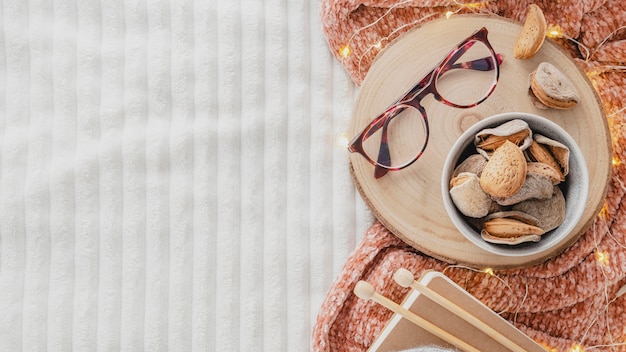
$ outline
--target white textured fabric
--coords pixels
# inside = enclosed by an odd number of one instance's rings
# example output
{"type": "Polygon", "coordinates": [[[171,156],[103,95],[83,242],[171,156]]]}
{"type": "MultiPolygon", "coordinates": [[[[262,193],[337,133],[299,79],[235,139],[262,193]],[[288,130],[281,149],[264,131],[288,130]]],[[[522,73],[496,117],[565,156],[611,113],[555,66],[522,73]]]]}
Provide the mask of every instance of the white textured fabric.
{"type": "Polygon", "coordinates": [[[162,0],[0,0],[0,351],[306,351],[318,309],[330,285],[372,219],[352,185],[347,165],[347,152],[336,143],[348,125],[356,88],[331,56],[321,30],[317,0],[166,1],[162,0]]]}

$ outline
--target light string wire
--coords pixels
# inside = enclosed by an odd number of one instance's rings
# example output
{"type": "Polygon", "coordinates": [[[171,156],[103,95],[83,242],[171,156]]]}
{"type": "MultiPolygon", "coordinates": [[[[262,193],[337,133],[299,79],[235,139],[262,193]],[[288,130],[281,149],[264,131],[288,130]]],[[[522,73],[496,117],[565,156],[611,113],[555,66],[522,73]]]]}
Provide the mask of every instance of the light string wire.
{"type": "Polygon", "coordinates": [[[369,28],[374,26],[381,21],[390,13],[396,8],[400,7],[400,6],[413,1],[414,0],[404,0],[390,6],[388,10],[381,16],[371,23],[363,27],[359,28],[351,35],[346,44],[346,45],[341,48],[340,51],[341,56],[345,59],[351,54],[351,45],[354,38],[363,31],[369,28]]]}
{"type": "Polygon", "coordinates": [[[587,327],[580,340],[579,345],[583,345],[591,328],[595,325],[600,316],[604,313],[606,313],[606,323],[605,323],[610,341],[613,344],[613,337],[611,333],[609,323],[608,325],[609,317],[609,304],[613,301],[609,301],[608,292],[608,283],[609,279],[605,271],[605,267],[608,263],[608,259],[607,255],[600,251],[600,244],[597,237],[597,216],[594,220],[593,229],[593,235],[594,245],[596,249],[596,258],[598,262],[599,269],[603,276],[604,280],[604,285],[603,289],[605,305],[602,309],[598,311],[588,327],[587,327]]]}
{"type": "MultiPolygon", "coordinates": [[[[623,25],[617,28],[613,31],[605,38],[599,44],[594,50],[591,56],[595,55],[602,46],[606,44],[606,42],[610,39],[621,30],[626,29],[626,25],[623,25]]],[[[625,68],[626,66],[622,66],[620,67],[625,68]]]]}
{"type": "Polygon", "coordinates": [[[519,313],[524,305],[525,301],[529,294],[529,288],[528,279],[530,279],[526,276],[522,276],[525,280],[525,293],[520,304],[519,304],[517,309],[514,314],[513,323],[517,323],[517,318],[519,313]]]}
{"type": "MultiPolygon", "coordinates": [[[[389,34],[381,38],[373,44],[368,47],[358,56],[357,63],[357,69],[360,74],[363,70],[362,63],[364,57],[374,50],[381,50],[384,42],[387,42],[395,35],[406,28],[411,27],[432,17],[443,15],[437,11],[427,15],[407,23],[403,24],[398,27],[393,29],[389,34]]],[[[351,45],[355,37],[363,31],[369,29],[377,24],[390,14],[393,10],[401,7],[406,4],[415,0],[404,0],[390,6],[385,13],[372,22],[356,30],[349,38],[346,44],[338,51],[343,59],[347,59],[352,53],[351,45]]],[[[456,7],[456,11],[449,10],[443,13],[447,18],[465,9],[473,12],[488,13],[496,15],[495,13],[483,9],[490,1],[462,3],[457,0],[452,1],[456,7]]]]}
{"type": "MultiPolygon", "coordinates": [[[[626,106],[625,106],[620,109],[611,113],[609,116],[610,117],[614,117],[619,114],[625,111],[626,111],[626,106]]],[[[623,66],[623,69],[626,73],[626,66],[623,66]]]]}
{"type": "MultiPolygon", "coordinates": [[[[506,286],[509,291],[514,297],[514,291],[508,282],[496,274],[492,268],[478,269],[467,266],[461,265],[449,265],[442,270],[442,274],[444,274],[450,269],[456,269],[454,268],[463,269],[478,273],[482,273],[489,276],[489,277],[493,277],[499,281],[506,286]]],[[[511,312],[512,308],[515,304],[515,303],[512,299],[508,306],[496,313],[500,315],[506,312],[511,312]]],[[[519,312],[523,305],[519,304],[515,313],[516,314],[519,312]]],[[[526,300],[526,294],[523,298],[522,303],[526,300]]]]}
{"type": "Polygon", "coordinates": [[[589,49],[582,43],[568,35],[564,33],[560,26],[554,24],[550,24],[546,31],[546,35],[548,38],[555,39],[561,38],[565,39],[574,43],[586,51],[586,55],[584,56],[584,60],[587,61],[591,58],[591,53],[589,49]]]}
{"type": "MultiPolygon", "coordinates": [[[[606,225],[606,219],[608,216],[604,207],[594,220],[593,231],[593,238],[597,264],[604,278],[603,293],[605,303],[599,311],[595,315],[590,324],[585,330],[579,342],[573,345],[569,351],[572,352],[581,352],[587,350],[591,350],[603,348],[626,346],[626,342],[616,342],[614,337],[610,329],[610,314],[609,309],[611,304],[626,293],[626,286],[622,287],[613,299],[609,299],[609,279],[605,269],[608,264],[607,260],[609,260],[607,253],[600,251],[600,244],[597,237],[597,224],[598,218],[603,218],[606,225]],[[584,343],[590,330],[597,322],[599,317],[604,314],[606,320],[605,324],[610,344],[595,345],[584,347],[584,343]]],[[[442,273],[446,273],[450,269],[457,268],[466,270],[477,273],[483,273],[494,277],[503,283],[512,294],[515,295],[514,291],[507,281],[499,276],[491,268],[479,269],[461,265],[449,265],[443,269],[442,273]]],[[[517,323],[517,316],[524,306],[529,293],[528,276],[522,276],[525,280],[525,293],[521,300],[514,313],[513,323],[517,323]]],[[[622,244],[610,231],[610,227],[607,223],[606,227],[607,235],[620,247],[626,249],[626,245],[622,244]]],[[[497,313],[501,314],[510,310],[510,306],[497,313]]],[[[618,179],[622,188],[626,191],[626,186],[618,179]]]]}
{"type": "MultiPolygon", "coordinates": [[[[601,271],[605,278],[605,301],[607,302],[603,309],[598,312],[592,321],[590,326],[586,329],[580,342],[581,346],[583,344],[587,334],[602,314],[606,315],[606,321],[605,325],[607,329],[607,334],[610,339],[610,344],[603,344],[590,346],[585,349],[592,350],[603,348],[626,346],[626,341],[622,342],[615,342],[614,337],[610,329],[609,320],[610,322],[609,306],[626,293],[626,285],[620,288],[613,299],[608,300],[608,278],[603,266],[601,266],[601,271]]],[[[626,249],[626,245],[620,242],[611,231],[609,225],[607,225],[606,235],[619,247],[626,249]]],[[[618,178],[615,179],[619,182],[621,188],[626,192],[626,187],[622,181],[618,178]]],[[[603,217],[605,223],[608,216],[608,214],[603,217]]],[[[596,240],[594,232],[594,241],[596,240]]],[[[600,246],[596,243],[596,247],[600,246]]]]}
{"type": "MultiPolygon", "coordinates": [[[[358,71],[360,74],[363,70],[362,65],[363,58],[371,51],[375,49],[379,50],[382,49],[382,43],[387,41],[393,36],[397,33],[405,28],[410,27],[419,23],[426,20],[431,17],[441,15],[438,13],[433,13],[428,15],[409,23],[404,24],[399,27],[395,29],[386,36],[382,38],[375,44],[370,46],[359,56],[358,61],[358,71]]],[[[461,10],[459,9],[457,12],[461,10]]]]}
{"type": "MultiPolygon", "coordinates": [[[[613,303],[620,297],[626,293],[626,285],[620,289],[613,299],[609,299],[609,279],[605,270],[605,266],[607,266],[608,255],[600,250],[600,244],[597,237],[597,224],[598,218],[606,217],[609,215],[603,215],[604,209],[594,218],[593,232],[593,236],[595,251],[597,258],[596,260],[604,279],[603,294],[605,303],[599,311],[595,315],[590,324],[585,330],[580,340],[571,347],[570,352],[579,352],[603,348],[626,346],[626,342],[616,342],[609,325],[610,320],[609,307],[613,303]],[[597,322],[599,317],[605,313],[605,324],[610,343],[584,347],[584,343],[590,330],[597,322]]],[[[461,269],[476,273],[481,273],[495,278],[505,285],[512,295],[515,296],[515,292],[508,282],[497,274],[494,270],[490,268],[480,269],[462,265],[448,265],[441,271],[444,274],[451,269],[461,269]]],[[[513,324],[517,323],[517,318],[519,313],[525,305],[529,293],[528,276],[522,276],[525,280],[525,292],[521,300],[513,314],[513,324]]],[[[609,225],[606,225],[607,233],[614,242],[622,248],[626,248],[626,246],[618,241],[610,231],[609,225]]],[[[506,312],[511,312],[511,307],[515,303],[512,301],[507,307],[496,313],[500,315],[506,312]]],[[[622,187],[626,190],[626,186],[622,183],[622,187]]],[[[517,300],[519,301],[519,295],[517,300]]]]}
{"type": "MultiPolygon", "coordinates": [[[[598,217],[602,217],[607,209],[603,208],[594,221],[594,228],[593,232],[595,249],[597,263],[604,278],[604,288],[603,293],[605,305],[596,314],[594,318],[583,334],[578,344],[573,345],[569,351],[576,352],[595,349],[625,346],[626,342],[615,342],[609,326],[609,306],[626,292],[626,286],[622,287],[613,299],[609,300],[608,277],[604,267],[608,259],[607,254],[601,251],[597,242],[596,223],[598,217]],[[606,314],[606,326],[611,344],[605,344],[583,347],[585,341],[589,332],[602,314],[606,314]]],[[[613,31],[597,45],[593,51],[577,40],[567,35],[556,25],[550,25],[545,35],[550,38],[562,38],[572,42],[584,51],[583,59],[586,63],[620,30],[626,29],[626,25],[621,26],[613,31]]],[[[362,72],[362,61],[373,49],[381,50],[385,42],[405,28],[413,26],[430,18],[442,14],[435,12],[400,26],[368,47],[358,56],[358,72],[362,72]]],[[[356,30],[350,37],[346,45],[339,50],[341,55],[345,60],[352,54],[351,47],[352,42],[357,35],[379,23],[395,9],[414,0],[403,0],[393,5],[380,17],[373,22],[356,30]]],[[[483,273],[499,280],[515,297],[515,292],[506,280],[497,275],[492,268],[479,269],[461,265],[449,265],[442,270],[443,275],[450,269],[458,268],[477,273],[483,273]]],[[[458,6],[455,11],[449,10],[444,13],[445,17],[449,18],[465,9],[469,9],[473,12],[494,13],[482,8],[490,2],[488,1],[469,3],[464,3],[454,0],[454,4],[458,6]]],[[[626,72],[626,66],[620,65],[601,65],[586,74],[591,78],[594,76],[609,72],[626,72]]],[[[513,322],[516,323],[518,315],[522,310],[529,294],[528,276],[523,276],[525,280],[525,292],[514,313],[513,322]]],[[[606,234],[620,247],[626,249],[626,245],[622,244],[612,233],[607,225],[606,234]]],[[[609,118],[626,111],[626,106],[608,114],[609,118]]],[[[512,299],[511,304],[496,314],[508,313],[514,304],[512,299]]],[[[622,189],[626,190],[626,186],[620,178],[615,177],[622,189]]],[[[613,159],[613,166],[620,165],[622,161],[613,159]]]]}
{"type": "MultiPolygon", "coordinates": [[[[604,279],[603,294],[605,304],[596,313],[590,324],[586,328],[580,340],[570,350],[570,352],[577,352],[602,348],[626,346],[626,341],[622,342],[616,342],[611,330],[610,319],[610,305],[626,293],[626,285],[620,288],[613,298],[609,300],[609,278],[605,268],[610,265],[610,259],[607,253],[601,250],[597,231],[599,219],[603,221],[606,231],[605,236],[607,236],[619,247],[626,249],[626,245],[622,244],[612,233],[610,229],[612,223],[608,223],[609,216],[605,205],[600,212],[594,219],[593,226],[593,238],[597,265],[604,279]],[[598,322],[599,317],[605,314],[605,326],[610,344],[605,344],[583,347],[588,334],[593,326],[598,322]]],[[[626,188],[619,178],[616,179],[626,192],[626,188]]]]}

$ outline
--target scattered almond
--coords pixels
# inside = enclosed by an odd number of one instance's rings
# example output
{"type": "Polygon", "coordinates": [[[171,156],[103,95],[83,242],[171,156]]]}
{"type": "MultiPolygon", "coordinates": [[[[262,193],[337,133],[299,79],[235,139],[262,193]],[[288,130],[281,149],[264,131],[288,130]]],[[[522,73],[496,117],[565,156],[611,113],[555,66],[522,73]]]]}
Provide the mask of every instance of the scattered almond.
{"type": "Polygon", "coordinates": [[[520,59],[528,59],[533,57],[539,50],[543,44],[547,28],[547,24],[543,12],[540,7],[535,4],[530,4],[527,8],[526,18],[521,31],[514,46],[514,57],[520,59]]]}
{"type": "Polygon", "coordinates": [[[553,65],[547,62],[543,62],[538,65],[536,70],[531,73],[530,78],[530,89],[531,97],[535,98],[539,103],[544,105],[548,108],[563,109],[569,109],[574,107],[580,99],[579,95],[574,85],[565,74],[553,65]]]}

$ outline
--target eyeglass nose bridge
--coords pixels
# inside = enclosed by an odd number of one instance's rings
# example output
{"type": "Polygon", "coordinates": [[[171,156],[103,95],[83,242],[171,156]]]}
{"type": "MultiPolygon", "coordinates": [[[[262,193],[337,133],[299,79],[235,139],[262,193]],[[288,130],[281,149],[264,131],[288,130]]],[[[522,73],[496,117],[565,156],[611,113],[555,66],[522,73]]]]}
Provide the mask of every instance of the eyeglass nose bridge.
{"type": "Polygon", "coordinates": [[[427,95],[432,94],[435,99],[439,101],[443,101],[443,99],[437,91],[435,83],[435,79],[437,72],[436,70],[433,70],[417,84],[413,87],[412,91],[410,91],[405,95],[409,98],[399,101],[394,105],[410,105],[417,109],[418,109],[425,113],[425,109],[421,104],[422,99],[424,99],[427,95]],[[411,92],[414,90],[416,92],[411,92]]]}

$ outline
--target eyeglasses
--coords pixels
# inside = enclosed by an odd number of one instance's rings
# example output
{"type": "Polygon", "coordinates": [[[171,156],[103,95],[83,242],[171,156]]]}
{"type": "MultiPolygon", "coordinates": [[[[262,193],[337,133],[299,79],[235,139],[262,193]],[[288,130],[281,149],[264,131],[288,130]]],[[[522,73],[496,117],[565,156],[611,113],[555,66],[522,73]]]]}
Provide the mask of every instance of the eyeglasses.
{"type": "Polygon", "coordinates": [[[421,104],[422,99],[431,93],[437,101],[456,108],[471,108],[477,106],[490,96],[495,89],[499,76],[499,66],[505,58],[500,54],[496,54],[487,38],[488,30],[484,27],[464,40],[448,53],[444,60],[399,99],[378,116],[358,135],[350,143],[348,149],[361,155],[375,167],[375,179],[383,176],[389,171],[396,171],[407,167],[416,161],[425,151],[429,137],[428,121],[425,109],[421,104]]]}

